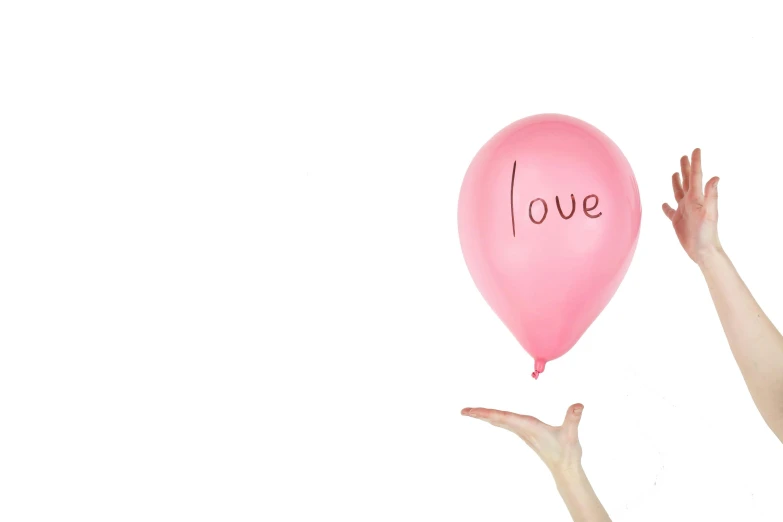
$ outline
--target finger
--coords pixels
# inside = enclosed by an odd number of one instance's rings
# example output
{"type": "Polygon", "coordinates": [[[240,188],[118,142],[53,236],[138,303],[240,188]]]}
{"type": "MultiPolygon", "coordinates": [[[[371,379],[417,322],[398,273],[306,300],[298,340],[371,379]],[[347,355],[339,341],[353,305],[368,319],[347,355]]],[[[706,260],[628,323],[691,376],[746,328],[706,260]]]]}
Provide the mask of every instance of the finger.
{"type": "Polygon", "coordinates": [[[690,177],[690,190],[696,195],[703,196],[701,156],[701,152],[699,148],[696,148],[692,154],[690,177]]]}
{"type": "Polygon", "coordinates": [[[680,177],[679,173],[674,173],[672,177],[672,185],[675,199],[678,203],[684,196],[684,192],[683,188],[681,184],[680,177]]]}
{"type": "Polygon", "coordinates": [[[584,406],[580,403],[570,406],[566,414],[563,424],[563,428],[575,437],[576,437],[584,406]]]}
{"type": "Polygon", "coordinates": [[[664,203],[662,207],[664,212],[669,219],[672,220],[674,216],[675,212],[675,211],[668,203],[664,203]]]}
{"type": "Polygon", "coordinates": [[[567,410],[563,425],[578,425],[581,418],[584,407],[584,405],[580,403],[577,403],[570,406],[567,410]]]}
{"type": "Polygon", "coordinates": [[[526,432],[541,422],[533,417],[521,415],[505,411],[482,408],[466,408],[461,411],[462,415],[468,416],[479,419],[499,427],[501,427],[518,434],[526,432]]]}
{"type": "Polygon", "coordinates": [[[705,187],[705,205],[712,218],[717,218],[717,207],[718,191],[717,191],[719,179],[718,177],[712,177],[707,183],[705,187]]]}
{"type": "Polygon", "coordinates": [[[690,187],[690,182],[691,168],[688,156],[683,156],[680,161],[681,165],[681,169],[683,180],[682,185],[685,192],[688,192],[690,187]]]}

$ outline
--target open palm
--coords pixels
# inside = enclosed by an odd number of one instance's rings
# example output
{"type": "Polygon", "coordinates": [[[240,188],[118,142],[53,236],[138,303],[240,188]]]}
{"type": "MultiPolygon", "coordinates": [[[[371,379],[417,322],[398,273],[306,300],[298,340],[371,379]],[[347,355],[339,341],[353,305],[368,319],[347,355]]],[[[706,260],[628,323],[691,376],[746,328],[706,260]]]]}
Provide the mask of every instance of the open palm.
{"type": "Polygon", "coordinates": [[[663,210],[672,223],[678,238],[682,246],[691,259],[697,263],[701,262],[705,254],[720,247],[717,229],[718,212],[717,199],[717,185],[720,178],[714,177],[709,180],[703,189],[701,152],[698,148],[693,151],[691,161],[686,155],[681,158],[682,181],[679,173],[672,174],[672,185],[677,208],[676,210],[667,204],[663,203],[663,210]]]}
{"type": "Polygon", "coordinates": [[[552,472],[568,471],[579,467],[581,461],[582,451],[578,438],[578,426],[583,408],[582,404],[574,404],[569,409],[561,426],[551,426],[534,417],[503,411],[481,408],[466,408],[462,410],[462,415],[473,417],[513,432],[525,441],[539,456],[552,472]]]}

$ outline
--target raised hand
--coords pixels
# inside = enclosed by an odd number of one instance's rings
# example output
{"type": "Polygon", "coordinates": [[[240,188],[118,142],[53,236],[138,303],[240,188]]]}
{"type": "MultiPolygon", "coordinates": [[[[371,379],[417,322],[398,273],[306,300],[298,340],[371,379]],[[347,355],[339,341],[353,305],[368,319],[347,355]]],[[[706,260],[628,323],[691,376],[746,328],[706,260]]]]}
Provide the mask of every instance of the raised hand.
{"type": "Polygon", "coordinates": [[[681,159],[682,184],[678,173],[673,174],[672,181],[677,208],[673,209],[666,203],[662,209],[671,220],[680,242],[690,258],[698,264],[705,278],[730,347],[756,406],[767,424],[783,443],[783,337],[755,300],[721,245],[718,237],[717,224],[718,217],[717,190],[718,178],[714,177],[708,181],[702,193],[702,176],[701,153],[697,147],[694,151],[690,162],[686,156],[681,159]]]}
{"type": "Polygon", "coordinates": [[[671,221],[681,244],[688,255],[695,263],[700,264],[705,256],[721,249],[717,228],[718,213],[717,196],[718,177],[711,178],[703,188],[701,152],[698,148],[693,151],[691,161],[686,155],[681,158],[682,181],[678,172],[672,175],[672,186],[677,207],[676,211],[667,203],[663,203],[663,211],[671,221]]]}

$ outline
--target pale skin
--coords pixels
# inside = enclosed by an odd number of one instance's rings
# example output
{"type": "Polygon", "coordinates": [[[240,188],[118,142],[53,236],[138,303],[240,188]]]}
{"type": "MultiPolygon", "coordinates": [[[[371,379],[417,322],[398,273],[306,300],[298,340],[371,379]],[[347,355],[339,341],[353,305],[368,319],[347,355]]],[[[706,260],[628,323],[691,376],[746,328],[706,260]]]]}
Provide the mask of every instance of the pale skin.
{"type": "Polygon", "coordinates": [[[706,281],[730,347],[754,402],[765,422],[777,437],[783,442],[783,337],[762,310],[743,281],[724,250],[718,237],[718,177],[713,177],[702,187],[703,180],[701,150],[695,149],[690,160],[686,155],[681,158],[682,178],[678,172],[672,176],[673,193],[677,206],[676,210],[667,204],[662,205],[664,212],[671,221],[680,243],[688,255],[700,268],[706,281]]]}
{"type": "MultiPolygon", "coordinates": [[[[783,337],[764,313],[744,283],[721,245],[718,235],[718,177],[713,177],[704,186],[700,149],[694,149],[691,158],[684,156],[680,160],[681,171],[672,175],[672,186],[677,209],[665,203],[662,210],[671,221],[680,243],[690,259],[699,266],[706,281],[730,347],[754,402],[764,420],[776,436],[783,442],[783,337]]],[[[536,452],[552,473],[559,491],[572,517],[575,522],[604,522],[610,519],[591,486],[581,465],[582,450],[578,438],[578,425],[584,408],[580,403],[570,407],[561,426],[550,426],[533,417],[483,408],[464,408],[461,414],[482,420],[515,433],[536,452]]]]}
{"type": "Polygon", "coordinates": [[[555,480],[558,490],[575,522],[612,522],[591,486],[581,464],[582,450],[578,438],[578,427],[583,411],[583,404],[574,404],[568,410],[561,426],[551,426],[533,417],[509,412],[480,408],[464,408],[461,414],[479,419],[512,432],[519,436],[528,446],[532,448],[547,466],[555,480]]]}

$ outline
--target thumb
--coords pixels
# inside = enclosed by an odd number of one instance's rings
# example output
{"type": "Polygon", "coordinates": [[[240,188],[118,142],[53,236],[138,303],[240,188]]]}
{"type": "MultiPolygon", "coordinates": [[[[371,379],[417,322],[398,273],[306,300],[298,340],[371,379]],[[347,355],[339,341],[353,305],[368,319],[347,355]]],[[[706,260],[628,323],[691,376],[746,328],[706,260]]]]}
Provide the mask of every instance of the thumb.
{"type": "Polygon", "coordinates": [[[563,428],[575,435],[577,434],[578,426],[581,419],[582,414],[584,407],[581,403],[577,403],[570,406],[566,414],[563,424],[563,428]]]}
{"type": "Polygon", "coordinates": [[[717,189],[719,178],[717,177],[712,177],[707,183],[705,187],[705,206],[709,219],[716,220],[718,216],[718,193],[717,189]]]}
{"type": "Polygon", "coordinates": [[[717,205],[717,200],[718,194],[717,189],[719,178],[717,177],[712,177],[707,183],[705,187],[705,199],[707,203],[713,205],[717,205]]]}

